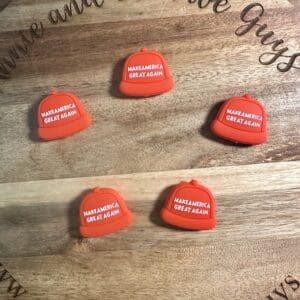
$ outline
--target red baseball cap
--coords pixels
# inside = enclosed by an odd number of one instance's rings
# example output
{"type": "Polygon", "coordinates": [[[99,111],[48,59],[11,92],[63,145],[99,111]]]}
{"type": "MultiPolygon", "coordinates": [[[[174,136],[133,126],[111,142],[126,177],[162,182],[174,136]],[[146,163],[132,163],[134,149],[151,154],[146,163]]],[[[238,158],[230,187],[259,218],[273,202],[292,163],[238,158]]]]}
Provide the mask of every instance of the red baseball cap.
{"type": "Polygon", "coordinates": [[[264,143],[267,139],[266,124],[266,114],[262,105],[250,95],[246,94],[247,95],[231,98],[222,105],[215,119],[211,125],[211,129],[214,134],[222,138],[239,143],[252,145],[264,143]]]}
{"type": "Polygon", "coordinates": [[[162,55],[156,52],[148,50],[144,48],[139,51],[130,55],[127,59],[124,65],[122,80],[119,87],[121,93],[128,96],[139,97],[144,97],[158,95],[168,91],[172,89],[174,84],[168,69],[167,63],[166,62],[162,55]]]}
{"type": "Polygon", "coordinates": [[[179,227],[191,230],[206,230],[214,228],[216,224],[216,221],[214,211],[215,206],[214,203],[214,199],[210,191],[205,187],[199,184],[195,179],[190,182],[181,182],[172,189],[165,202],[165,204],[160,213],[161,218],[167,223],[179,227]]]}
{"type": "Polygon", "coordinates": [[[87,193],[81,201],[80,210],[80,234],[84,237],[96,237],[115,232],[126,227],[132,223],[133,217],[132,213],[128,209],[121,195],[113,189],[109,188],[95,188],[87,193]]]}
{"type": "Polygon", "coordinates": [[[91,122],[90,118],[84,110],[80,102],[77,97],[70,93],[62,92],[53,92],[42,100],[39,106],[38,111],[38,126],[39,124],[38,133],[39,137],[44,140],[51,140],[64,138],[80,131],[88,127],[91,122]]]}

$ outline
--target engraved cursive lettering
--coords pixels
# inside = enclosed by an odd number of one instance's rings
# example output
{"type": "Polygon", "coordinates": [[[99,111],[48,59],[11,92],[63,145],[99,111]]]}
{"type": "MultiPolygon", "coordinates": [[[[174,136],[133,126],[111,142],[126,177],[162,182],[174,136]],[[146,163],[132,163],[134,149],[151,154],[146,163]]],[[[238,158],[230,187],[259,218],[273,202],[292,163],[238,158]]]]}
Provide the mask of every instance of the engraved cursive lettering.
{"type": "Polygon", "coordinates": [[[79,5],[77,0],[70,0],[69,4],[65,4],[63,9],[63,13],[60,12],[59,9],[51,10],[48,15],[49,19],[52,24],[57,24],[60,22],[67,22],[68,18],[72,17],[74,12],[76,12],[76,14],[80,15],[84,12],[84,8],[92,6],[93,4],[97,7],[100,8],[104,5],[104,0],[98,1],[100,0],[81,0],[81,2],[79,5]]]}
{"type": "Polygon", "coordinates": [[[259,62],[264,65],[269,65],[274,63],[280,58],[289,58],[288,62],[281,62],[277,64],[277,69],[282,72],[288,72],[291,68],[300,69],[300,67],[295,65],[297,57],[300,57],[300,52],[295,53],[290,55],[288,54],[289,48],[285,47],[279,48],[279,46],[284,44],[284,40],[275,38],[274,35],[275,35],[273,31],[266,31],[268,25],[258,23],[264,15],[265,11],[264,7],[259,3],[252,3],[245,7],[241,13],[240,17],[242,21],[246,24],[239,27],[235,32],[237,36],[241,36],[246,34],[255,28],[256,32],[255,33],[257,37],[261,38],[261,45],[272,45],[272,52],[267,52],[262,54],[259,58],[259,62]],[[270,39],[273,37],[271,41],[270,39]]]}
{"type": "Polygon", "coordinates": [[[15,42],[13,46],[8,49],[8,55],[0,60],[0,79],[10,79],[12,70],[16,68],[17,64],[17,60],[24,56],[28,54],[36,39],[39,39],[43,37],[44,31],[43,22],[38,23],[34,23],[30,25],[29,35],[23,31],[19,31],[19,35],[22,41],[15,42]]]}
{"type": "MultiPolygon", "coordinates": [[[[285,44],[285,40],[276,38],[274,32],[268,30],[268,25],[259,23],[265,12],[265,10],[262,4],[255,2],[245,7],[241,13],[240,18],[245,24],[237,28],[235,32],[237,36],[245,35],[253,29],[256,29],[255,35],[260,38],[261,45],[271,45],[271,51],[263,53],[259,58],[259,62],[263,65],[270,65],[277,62],[277,69],[281,72],[286,72],[292,69],[300,69],[300,67],[297,63],[300,56],[300,52],[291,54],[289,49],[285,44]],[[277,61],[281,58],[280,62],[277,61]]],[[[30,28],[30,36],[27,36],[23,31],[19,31],[20,41],[16,42],[12,47],[8,49],[8,55],[0,59],[0,79],[10,79],[12,70],[16,68],[17,60],[28,54],[36,39],[42,38],[44,31],[43,22],[38,23],[33,23],[30,28]]],[[[64,5],[62,10],[56,9],[49,11],[48,18],[50,22],[55,25],[61,22],[67,22],[75,13],[81,15],[84,11],[84,9],[93,6],[100,8],[104,6],[104,0],[69,0],[69,3],[64,5]]],[[[191,4],[197,3],[198,7],[201,9],[205,8],[212,4],[212,8],[215,13],[221,13],[230,9],[231,5],[228,0],[186,0],[191,4]]]]}
{"type": "Polygon", "coordinates": [[[18,283],[13,277],[4,267],[2,263],[0,263],[0,282],[9,281],[9,284],[7,288],[7,293],[9,293],[13,294],[14,299],[15,298],[24,294],[27,292],[23,287],[23,286],[18,283]]]}
{"type": "MultiPolygon", "coordinates": [[[[8,55],[0,59],[0,79],[10,79],[12,71],[17,67],[17,61],[23,56],[27,56],[36,39],[41,39],[44,34],[44,26],[42,22],[31,24],[29,31],[30,35],[26,34],[23,30],[18,32],[21,41],[15,42],[8,50],[8,55]]],[[[58,9],[51,10],[48,15],[49,19],[52,24],[56,24],[60,22],[64,22],[68,21],[68,18],[72,17],[74,11],[78,14],[82,14],[85,7],[89,7],[93,5],[99,8],[103,6],[105,0],[81,0],[80,4],[75,0],[70,0],[69,4],[65,4],[63,11],[64,11],[63,16],[58,9]]],[[[9,1],[1,8],[3,9],[8,5],[9,1]]]]}
{"type": "Polygon", "coordinates": [[[221,13],[226,11],[230,9],[231,7],[228,0],[188,0],[188,3],[192,4],[197,2],[198,6],[200,9],[205,8],[211,3],[213,4],[213,11],[216,13],[221,13]]]}
{"type": "Polygon", "coordinates": [[[283,280],[285,281],[280,283],[279,288],[275,288],[266,298],[270,300],[283,299],[289,300],[287,299],[294,299],[299,298],[296,296],[300,296],[299,292],[300,282],[291,275],[289,275],[283,280]]]}

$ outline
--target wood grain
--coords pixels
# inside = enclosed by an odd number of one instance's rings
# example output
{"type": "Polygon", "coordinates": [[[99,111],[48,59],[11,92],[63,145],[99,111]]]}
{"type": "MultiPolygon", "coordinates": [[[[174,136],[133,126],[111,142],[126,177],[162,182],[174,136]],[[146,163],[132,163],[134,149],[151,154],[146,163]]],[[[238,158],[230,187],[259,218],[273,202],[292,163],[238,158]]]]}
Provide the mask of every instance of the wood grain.
{"type": "MultiPolygon", "coordinates": [[[[156,9],[161,6],[160,1],[145,3],[145,14],[155,16],[151,19],[145,17],[142,22],[126,15],[131,6],[125,1],[118,6],[115,1],[103,10],[107,14],[111,11],[111,22],[103,22],[101,9],[89,8],[82,16],[74,16],[66,26],[50,26],[46,28],[44,39],[36,42],[29,57],[20,60],[11,80],[1,81],[0,106],[1,145],[0,152],[0,182],[6,182],[113,174],[232,165],[299,159],[300,132],[297,128],[299,123],[299,77],[296,69],[284,74],[277,71],[275,65],[266,67],[258,63],[258,56],[268,50],[269,46],[262,46],[253,32],[239,39],[233,32],[241,23],[239,19],[240,7],[245,4],[238,1],[232,3],[232,11],[216,15],[212,13],[211,7],[201,10],[191,5],[185,5],[188,9],[172,17],[170,16],[181,7],[180,1],[164,2],[167,8],[162,16],[154,14],[156,9]],[[239,95],[250,92],[265,105],[268,115],[269,142],[259,147],[239,147],[213,137],[209,129],[209,123],[215,114],[219,103],[234,95],[239,95]],[[143,46],[162,52],[168,61],[176,86],[171,93],[145,100],[122,99],[117,91],[121,68],[121,59],[143,46]],[[86,131],[63,141],[40,143],[36,138],[36,110],[38,102],[52,89],[73,91],[80,98],[93,120],[93,126],[86,131]],[[81,24],[92,14],[99,16],[99,22],[81,24]],[[123,17],[116,21],[114,13],[118,8],[123,17]]],[[[290,46],[299,49],[299,31],[296,26],[299,17],[287,1],[262,1],[269,10],[264,20],[279,36],[287,39],[290,46]]],[[[14,32],[9,31],[0,20],[0,53],[4,53],[14,36],[14,32]]],[[[38,5],[28,0],[25,10],[37,10],[35,21],[41,17],[39,10],[49,11],[51,4],[44,0],[38,5]]],[[[9,9],[22,10],[22,2],[13,2],[1,14],[9,14],[9,9]]],[[[139,1],[132,1],[133,12],[142,8],[139,1]]],[[[64,1],[56,1],[53,6],[58,7],[64,1]]]]}
{"type": "MultiPolygon", "coordinates": [[[[155,0],[151,1],[143,0],[136,0],[124,1],[115,0],[111,1],[105,1],[105,5],[101,11],[93,8],[88,8],[83,15],[74,17],[71,22],[57,24],[60,26],[69,26],[91,24],[97,24],[101,23],[151,19],[156,19],[170,17],[176,17],[187,16],[197,14],[206,14],[211,13],[211,8],[200,10],[196,9],[198,4],[190,5],[187,0],[177,0],[173,1],[167,0],[155,0]]],[[[48,19],[48,12],[53,9],[62,9],[65,3],[66,5],[70,1],[55,0],[50,2],[46,0],[41,0],[37,3],[33,0],[14,0],[1,16],[1,25],[4,30],[13,30],[26,29],[33,20],[41,20],[47,23],[48,19]],[[18,15],[22,17],[16,22],[18,15]]],[[[289,1],[285,0],[264,0],[260,2],[268,9],[277,8],[289,8],[293,7],[289,1]]],[[[245,2],[238,0],[229,1],[232,6],[231,11],[240,12],[245,6],[245,2]]]]}
{"type": "MultiPolygon", "coordinates": [[[[300,162],[300,101],[300,84],[299,69],[280,74],[275,65],[263,66],[257,61],[260,55],[271,50],[271,46],[263,46],[253,31],[239,38],[233,33],[241,25],[240,12],[251,1],[231,0],[231,9],[225,13],[214,15],[211,5],[202,10],[184,0],[109,0],[102,9],[87,7],[82,15],[74,15],[67,23],[52,25],[47,18],[49,10],[63,7],[67,0],[10,0],[8,4],[0,1],[0,59],[7,54],[8,48],[19,39],[18,30],[28,33],[31,23],[42,21],[45,27],[44,38],[36,40],[28,56],[20,58],[10,80],[0,80],[0,261],[9,272],[28,292],[19,298],[28,300],[101,299],[170,299],[221,300],[266,299],[271,294],[274,300],[283,299],[273,291],[285,289],[288,299],[300,299],[300,289],[295,291],[284,279],[289,275],[300,281],[300,162]],[[197,232],[182,231],[165,225],[157,215],[171,186],[182,180],[195,178],[212,190],[216,200],[218,226],[213,231],[197,232]],[[254,147],[238,146],[214,137],[208,128],[222,101],[232,96],[251,93],[265,105],[268,118],[268,143],[254,147]],[[135,222],[126,229],[103,238],[83,239],[78,236],[78,206],[83,193],[95,186],[108,186],[118,189],[135,215],[135,222]],[[175,84],[174,90],[161,96],[139,100],[124,98],[117,91],[124,57],[142,47],[160,51],[168,62],[175,84]],[[90,128],[68,139],[44,143],[36,138],[36,110],[41,99],[53,89],[72,92],[78,96],[94,122],[90,128]]],[[[298,0],[260,0],[267,12],[261,21],[283,39],[292,53],[300,50],[300,8],[298,0]]],[[[0,281],[0,300],[12,299],[12,293],[7,293],[8,281],[0,281]]]]}
{"type": "Polygon", "coordinates": [[[300,162],[259,164],[240,167],[223,167],[178,171],[111,176],[1,184],[0,206],[1,250],[0,260],[29,292],[23,299],[56,299],[81,299],[83,294],[89,299],[95,299],[101,295],[101,299],[151,299],[241,299],[262,299],[290,273],[299,278],[300,224],[299,211],[300,179],[300,162]],[[216,230],[203,232],[190,232],[178,230],[164,225],[157,215],[171,185],[181,180],[188,180],[195,177],[212,190],[216,200],[218,224],[216,230]],[[125,230],[102,238],[90,239],[78,239],[78,204],[83,191],[95,186],[108,186],[116,188],[123,194],[130,209],[135,213],[135,223],[125,230]]]}

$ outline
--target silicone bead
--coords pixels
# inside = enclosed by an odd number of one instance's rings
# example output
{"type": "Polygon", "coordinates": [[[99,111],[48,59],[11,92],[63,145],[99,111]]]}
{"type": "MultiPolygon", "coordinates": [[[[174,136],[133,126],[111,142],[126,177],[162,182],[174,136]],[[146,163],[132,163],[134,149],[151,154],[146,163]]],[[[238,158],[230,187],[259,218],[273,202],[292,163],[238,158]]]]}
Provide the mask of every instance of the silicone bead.
{"type": "Polygon", "coordinates": [[[39,105],[38,112],[38,134],[41,139],[46,140],[62,139],[72,135],[88,127],[91,123],[91,119],[84,110],[80,102],[77,97],[70,93],[60,92],[53,92],[42,100],[39,105]]]}
{"type": "Polygon", "coordinates": [[[214,212],[215,208],[214,199],[210,191],[205,187],[199,184],[195,179],[190,182],[182,182],[175,186],[170,192],[160,213],[161,218],[167,223],[181,228],[192,230],[206,230],[214,228],[216,224],[215,214],[214,212]]]}
{"type": "Polygon", "coordinates": [[[257,100],[253,99],[251,95],[248,94],[243,96],[230,98],[221,107],[215,119],[211,125],[211,129],[214,134],[224,139],[238,143],[252,145],[265,143],[267,139],[266,124],[266,114],[264,108],[257,100]]]}
{"type": "Polygon", "coordinates": [[[130,55],[126,60],[125,64],[124,64],[122,80],[119,86],[119,89],[121,93],[127,96],[138,97],[145,97],[158,95],[171,90],[174,84],[168,69],[167,63],[161,54],[144,48],[139,51],[130,55]]]}
{"type": "Polygon", "coordinates": [[[84,237],[96,237],[116,232],[126,227],[132,223],[133,216],[127,207],[123,198],[116,190],[109,188],[95,188],[86,194],[81,201],[80,210],[80,234],[84,237]]]}

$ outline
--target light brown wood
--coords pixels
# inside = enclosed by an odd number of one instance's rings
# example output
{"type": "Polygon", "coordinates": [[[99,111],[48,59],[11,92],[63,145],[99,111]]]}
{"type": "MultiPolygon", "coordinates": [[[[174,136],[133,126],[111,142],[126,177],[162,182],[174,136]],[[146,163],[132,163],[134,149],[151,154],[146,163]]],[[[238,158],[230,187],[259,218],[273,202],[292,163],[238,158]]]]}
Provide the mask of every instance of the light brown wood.
{"type": "MultiPolygon", "coordinates": [[[[239,18],[241,8],[245,6],[244,2],[232,1],[232,10],[218,15],[213,14],[211,6],[201,10],[195,5],[171,1],[135,1],[119,3],[106,1],[104,9],[90,7],[80,16],[75,15],[65,26],[46,25],[44,39],[36,41],[29,58],[20,60],[11,80],[1,82],[0,107],[0,126],[5,129],[0,132],[1,151],[0,160],[1,167],[0,182],[7,182],[58,178],[206,167],[224,165],[236,165],[274,161],[299,159],[300,130],[294,130],[298,127],[299,102],[299,69],[282,74],[276,70],[276,65],[263,66],[258,63],[259,55],[270,50],[270,46],[262,46],[253,31],[240,39],[233,32],[242,24],[239,18]],[[229,97],[250,92],[265,105],[268,115],[269,142],[259,147],[238,147],[213,137],[209,129],[209,123],[215,114],[217,105],[229,97]],[[158,97],[142,100],[120,98],[116,89],[120,79],[121,65],[120,61],[130,53],[144,46],[164,53],[175,81],[174,91],[158,97]],[[52,89],[73,91],[80,98],[93,120],[93,126],[87,130],[66,140],[40,144],[36,138],[36,110],[38,102],[52,89]],[[160,8],[163,12],[161,16],[156,13],[160,8]],[[143,12],[142,16],[137,16],[138,11],[143,12]],[[87,18],[93,23],[84,23],[87,18]]],[[[279,38],[285,38],[292,49],[299,49],[299,31],[296,25],[299,18],[289,1],[262,1],[268,12],[263,19],[279,38]]],[[[13,2],[0,14],[5,17],[0,22],[0,54],[5,53],[9,44],[14,41],[14,34],[9,32],[5,24],[11,19],[11,23],[20,24],[27,14],[19,22],[17,11],[22,11],[22,3],[13,2]]],[[[63,6],[64,1],[44,1],[39,4],[30,0],[25,12],[30,11],[27,27],[35,20],[30,15],[34,14],[37,21],[52,8],[63,6]]]]}
{"type": "Polygon", "coordinates": [[[81,299],[83,294],[89,299],[142,299],[169,299],[173,298],[186,299],[264,299],[289,273],[299,279],[300,223],[299,213],[300,177],[300,162],[260,164],[241,167],[222,167],[180,171],[112,176],[1,184],[0,206],[1,248],[0,260],[29,292],[23,299],[55,299],[59,297],[63,299],[81,299]],[[191,232],[176,230],[163,224],[158,215],[159,210],[171,185],[192,178],[196,178],[212,190],[216,200],[218,224],[216,230],[204,232],[191,232]],[[130,209],[134,212],[135,221],[132,226],[115,234],[95,239],[78,239],[78,204],[83,192],[94,186],[107,186],[116,188],[123,194],[130,209]]]}
{"type": "MultiPolygon", "coordinates": [[[[28,31],[33,22],[43,22],[45,29],[43,38],[36,40],[28,56],[20,58],[10,80],[0,80],[0,279],[4,268],[28,291],[18,299],[38,300],[91,299],[154,299],[236,300],[285,299],[273,290],[284,293],[288,299],[300,299],[300,288],[286,282],[289,275],[300,282],[300,162],[300,101],[300,81],[299,70],[294,69],[286,73],[277,72],[276,65],[263,66],[258,61],[260,55],[271,50],[271,46],[263,46],[253,30],[241,38],[233,34],[242,23],[240,19],[241,10],[252,1],[230,0],[231,9],[224,13],[214,15],[211,4],[203,10],[185,0],[106,0],[103,8],[87,7],[81,15],[73,15],[68,22],[52,25],[47,18],[49,10],[63,7],[68,1],[0,0],[0,62],[14,42],[20,40],[18,30],[28,31]],[[209,130],[209,125],[221,102],[234,95],[240,95],[250,92],[265,105],[268,117],[268,143],[253,147],[238,146],[214,137],[209,130]],[[157,215],[171,186],[194,177],[212,190],[216,200],[218,225],[214,231],[196,232],[182,231],[165,225],[157,215]],[[115,234],[95,239],[81,239],[78,234],[78,206],[83,193],[95,186],[108,186],[118,189],[135,216],[133,225],[115,234]],[[137,100],[121,97],[117,90],[124,57],[143,46],[161,52],[168,62],[176,86],[171,92],[154,98],[137,100]],[[36,111],[38,102],[53,89],[71,91],[79,97],[93,121],[91,128],[65,140],[42,143],[36,137],[36,111]]],[[[300,19],[299,0],[260,0],[267,12],[260,22],[267,25],[290,48],[289,55],[300,50],[300,19]]],[[[12,299],[13,292],[6,292],[11,279],[0,280],[0,300],[12,299]]]]}

